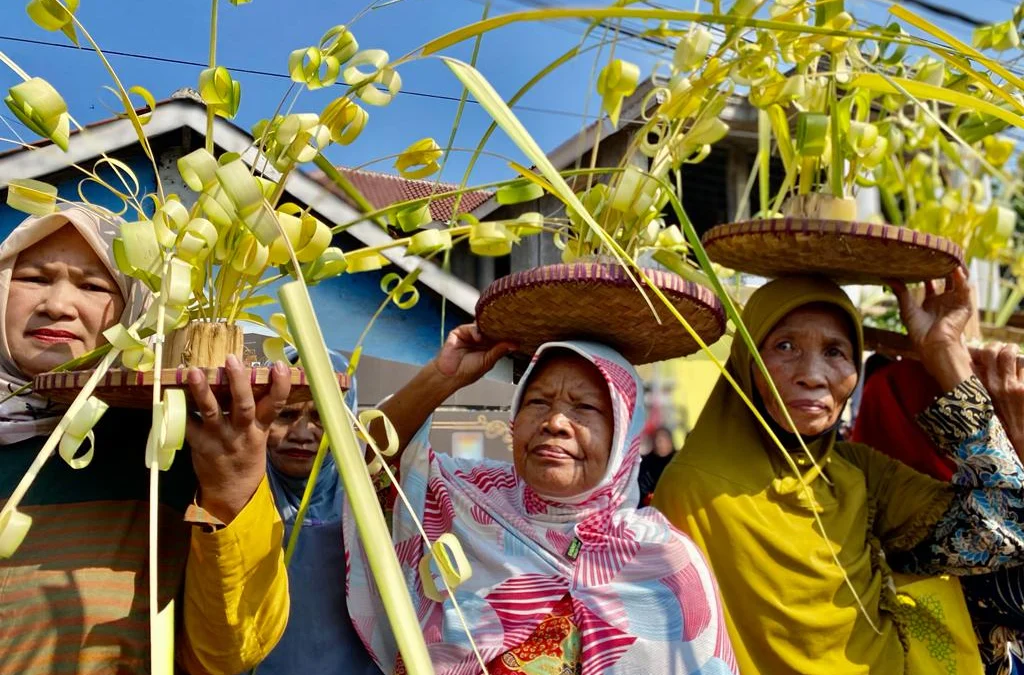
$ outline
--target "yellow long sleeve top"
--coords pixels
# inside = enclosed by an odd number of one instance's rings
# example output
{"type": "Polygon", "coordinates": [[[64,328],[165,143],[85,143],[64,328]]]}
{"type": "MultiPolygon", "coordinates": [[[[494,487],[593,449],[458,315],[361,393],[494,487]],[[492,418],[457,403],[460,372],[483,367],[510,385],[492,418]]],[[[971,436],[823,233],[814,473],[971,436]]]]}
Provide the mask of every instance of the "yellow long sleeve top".
{"type": "Polygon", "coordinates": [[[194,527],[185,577],[184,616],[185,637],[178,654],[179,661],[191,675],[233,675],[252,668],[267,656],[283,634],[288,619],[289,605],[288,586],[282,550],[283,526],[265,477],[251,500],[231,523],[208,533],[194,527]]]}

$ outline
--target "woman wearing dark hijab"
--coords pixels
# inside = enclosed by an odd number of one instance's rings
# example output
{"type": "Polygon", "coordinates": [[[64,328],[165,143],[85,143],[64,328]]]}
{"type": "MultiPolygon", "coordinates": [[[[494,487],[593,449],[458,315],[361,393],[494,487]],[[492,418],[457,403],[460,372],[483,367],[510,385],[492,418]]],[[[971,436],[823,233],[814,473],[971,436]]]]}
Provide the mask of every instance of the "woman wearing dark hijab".
{"type": "Polygon", "coordinates": [[[645,506],[649,504],[659,479],[663,471],[668,465],[676,452],[671,431],[666,427],[657,427],[652,436],[652,447],[649,453],[644,456],[641,462],[639,473],[639,483],[641,496],[640,507],[645,506]]]}
{"type": "MultiPolygon", "coordinates": [[[[345,673],[349,675],[379,675],[379,670],[360,641],[348,613],[344,583],[346,548],[342,536],[342,511],[345,497],[339,474],[331,452],[327,453],[316,476],[312,478],[312,467],[324,431],[314,401],[287,405],[271,426],[268,441],[267,477],[285,527],[284,545],[289,543],[308,481],[315,480],[310,500],[288,567],[291,608],[287,626],[281,640],[257,670],[258,675],[274,675],[286,673],[345,673]]],[[[340,353],[331,351],[332,365],[337,372],[348,371],[348,362],[340,353]]],[[[354,411],[357,401],[355,376],[346,394],[346,403],[354,411]]],[[[286,354],[294,365],[297,359],[295,351],[286,354]]]]}

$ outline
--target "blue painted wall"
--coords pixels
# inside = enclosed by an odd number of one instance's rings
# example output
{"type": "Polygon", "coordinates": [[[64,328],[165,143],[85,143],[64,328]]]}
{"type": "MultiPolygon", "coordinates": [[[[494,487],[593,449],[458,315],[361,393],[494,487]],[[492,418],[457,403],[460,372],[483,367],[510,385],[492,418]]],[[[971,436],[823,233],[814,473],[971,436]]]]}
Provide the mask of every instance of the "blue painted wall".
{"type": "MultiPolygon", "coordinates": [[[[442,302],[439,296],[421,286],[420,300],[412,309],[402,310],[391,304],[379,316],[363,344],[363,353],[375,357],[420,365],[432,358],[441,344],[442,336],[456,326],[469,320],[465,313],[448,303],[445,330],[441,329],[442,302]]],[[[390,271],[399,271],[393,266],[382,270],[338,277],[311,288],[314,306],[328,345],[336,349],[350,351],[386,296],[379,287],[383,276],[390,271]]],[[[119,212],[123,204],[106,189],[92,182],[82,183],[79,173],[74,174],[63,172],[57,176],[56,184],[61,198],[79,201],[79,186],[88,201],[119,212]]],[[[151,165],[142,154],[131,157],[118,157],[131,167],[139,181],[141,195],[156,191],[156,179],[151,165]]],[[[6,189],[0,192],[0,238],[5,237],[26,217],[6,205],[6,189]]],[[[121,185],[112,171],[104,168],[99,175],[116,186],[121,185]]],[[[352,239],[335,243],[347,249],[356,245],[352,239]]],[[[261,308],[262,315],[269,316],[276,308],[261,308]]],[[[41,179],[54,183],[53,176],[41,179]]]]}
{"type": "MultiPolygon", "coordinates": [[[[442,342],[442,336],[458,325],[469,320],[460,310],[448,303],[445,332],[441,332],[441,303],[438,297],[421,287],[420,301],[413,307],[405,311],[391,304],[377,318],[363,343],[363,353],[380,358],[416,364],[424,364],[435,355],[442,342]]],[[[352,275],[345,274],[310,288],[315,310],[328,345],[344,351],[351,351],[365,328],[386,297],[379,285],[385,271],[369,272],[352,275]]],[[[273,308],[260,308],[265,316],[272,312],[273,308]]]]}
{"type": "MultiPolygon", "coordinates": [[[[79,190],[88,201],[116,212],[122,212],[124,208],[123,202],[106,188],[91,180],[86,180],[83,174],[74,169],[57,174],[55,182],[54,176],[39,179],[56,185],[60,198],[72,201],[81,201],[79,190]]],[[[139,182],[139,194],[143,195],[156,192],[156,181],[152,166],[143,154],[133,157],[118,157],[131,168],[139,182]]],[[[6,190],[0,190],[2,201],[0,205],[0,238],[5,238],[27,215],[6,205],[6,190]]],[[[123,186],[113,170],[108,167],[103,167],[98,171],[99,177],[121,190],[123,186]]]]}

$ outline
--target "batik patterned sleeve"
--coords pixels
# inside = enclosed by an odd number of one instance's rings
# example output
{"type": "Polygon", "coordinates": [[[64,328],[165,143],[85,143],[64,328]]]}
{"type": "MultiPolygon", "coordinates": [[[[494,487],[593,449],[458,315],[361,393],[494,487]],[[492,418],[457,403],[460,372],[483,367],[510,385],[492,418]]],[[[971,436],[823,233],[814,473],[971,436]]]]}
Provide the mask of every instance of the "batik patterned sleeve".
{"type": "Polygon", "coordinates": [[[1024,562],[1024,470],[995,413],[991,398],[978,380],[972,377],[938,399],[918,417],[918,422],[938,447],[947,452],[957,465],[951,488],[953,495],[948,508],[928,534],[910,550],[894,555],[891,560],[896,568],[919,574],[951,573],[960,575],[984,573],[1024,562]]]}
{"type": "Polygon", "coordinates": [[[958,466],[952,480],[953,484],[973,488],[988,488],[1020,490],[1024,487],[1024,470],[997,417],[990,397],[977,378],[973,377],[962,383],[952,391],[938,399],[918,417],[919,423],[937,445],[948,453],[958,466]]]}

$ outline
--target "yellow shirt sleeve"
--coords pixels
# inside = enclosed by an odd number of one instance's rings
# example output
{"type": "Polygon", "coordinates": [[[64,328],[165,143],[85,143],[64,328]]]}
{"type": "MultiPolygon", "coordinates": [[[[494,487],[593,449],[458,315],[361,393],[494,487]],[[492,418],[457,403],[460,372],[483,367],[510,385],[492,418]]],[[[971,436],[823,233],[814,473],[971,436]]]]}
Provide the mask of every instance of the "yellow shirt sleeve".
{"type": "Polygon", "coordinates": [[[878,507],[874,527],[885,549],[889,551],[910,550],[929,534],[949,507],[954,495],[952,488],[947,484],[920,473],[897,460],[891,458],[865,445],[852,443],[839,445],[839,452],[864,473],[868,493],[878,507]]]}
{"type": "Polygon", "coordinates": [[[193,527],[185,581],[184,606],[184,639],[178,654],[181,664],[191,675],[236,675],[255,666],[269,654],[285,630],[289,611],[288,584],[282,546],[284,528],[274,503],[268,482],[265,477],[251,499],[229,526],[208,533],[193,527]]]}

